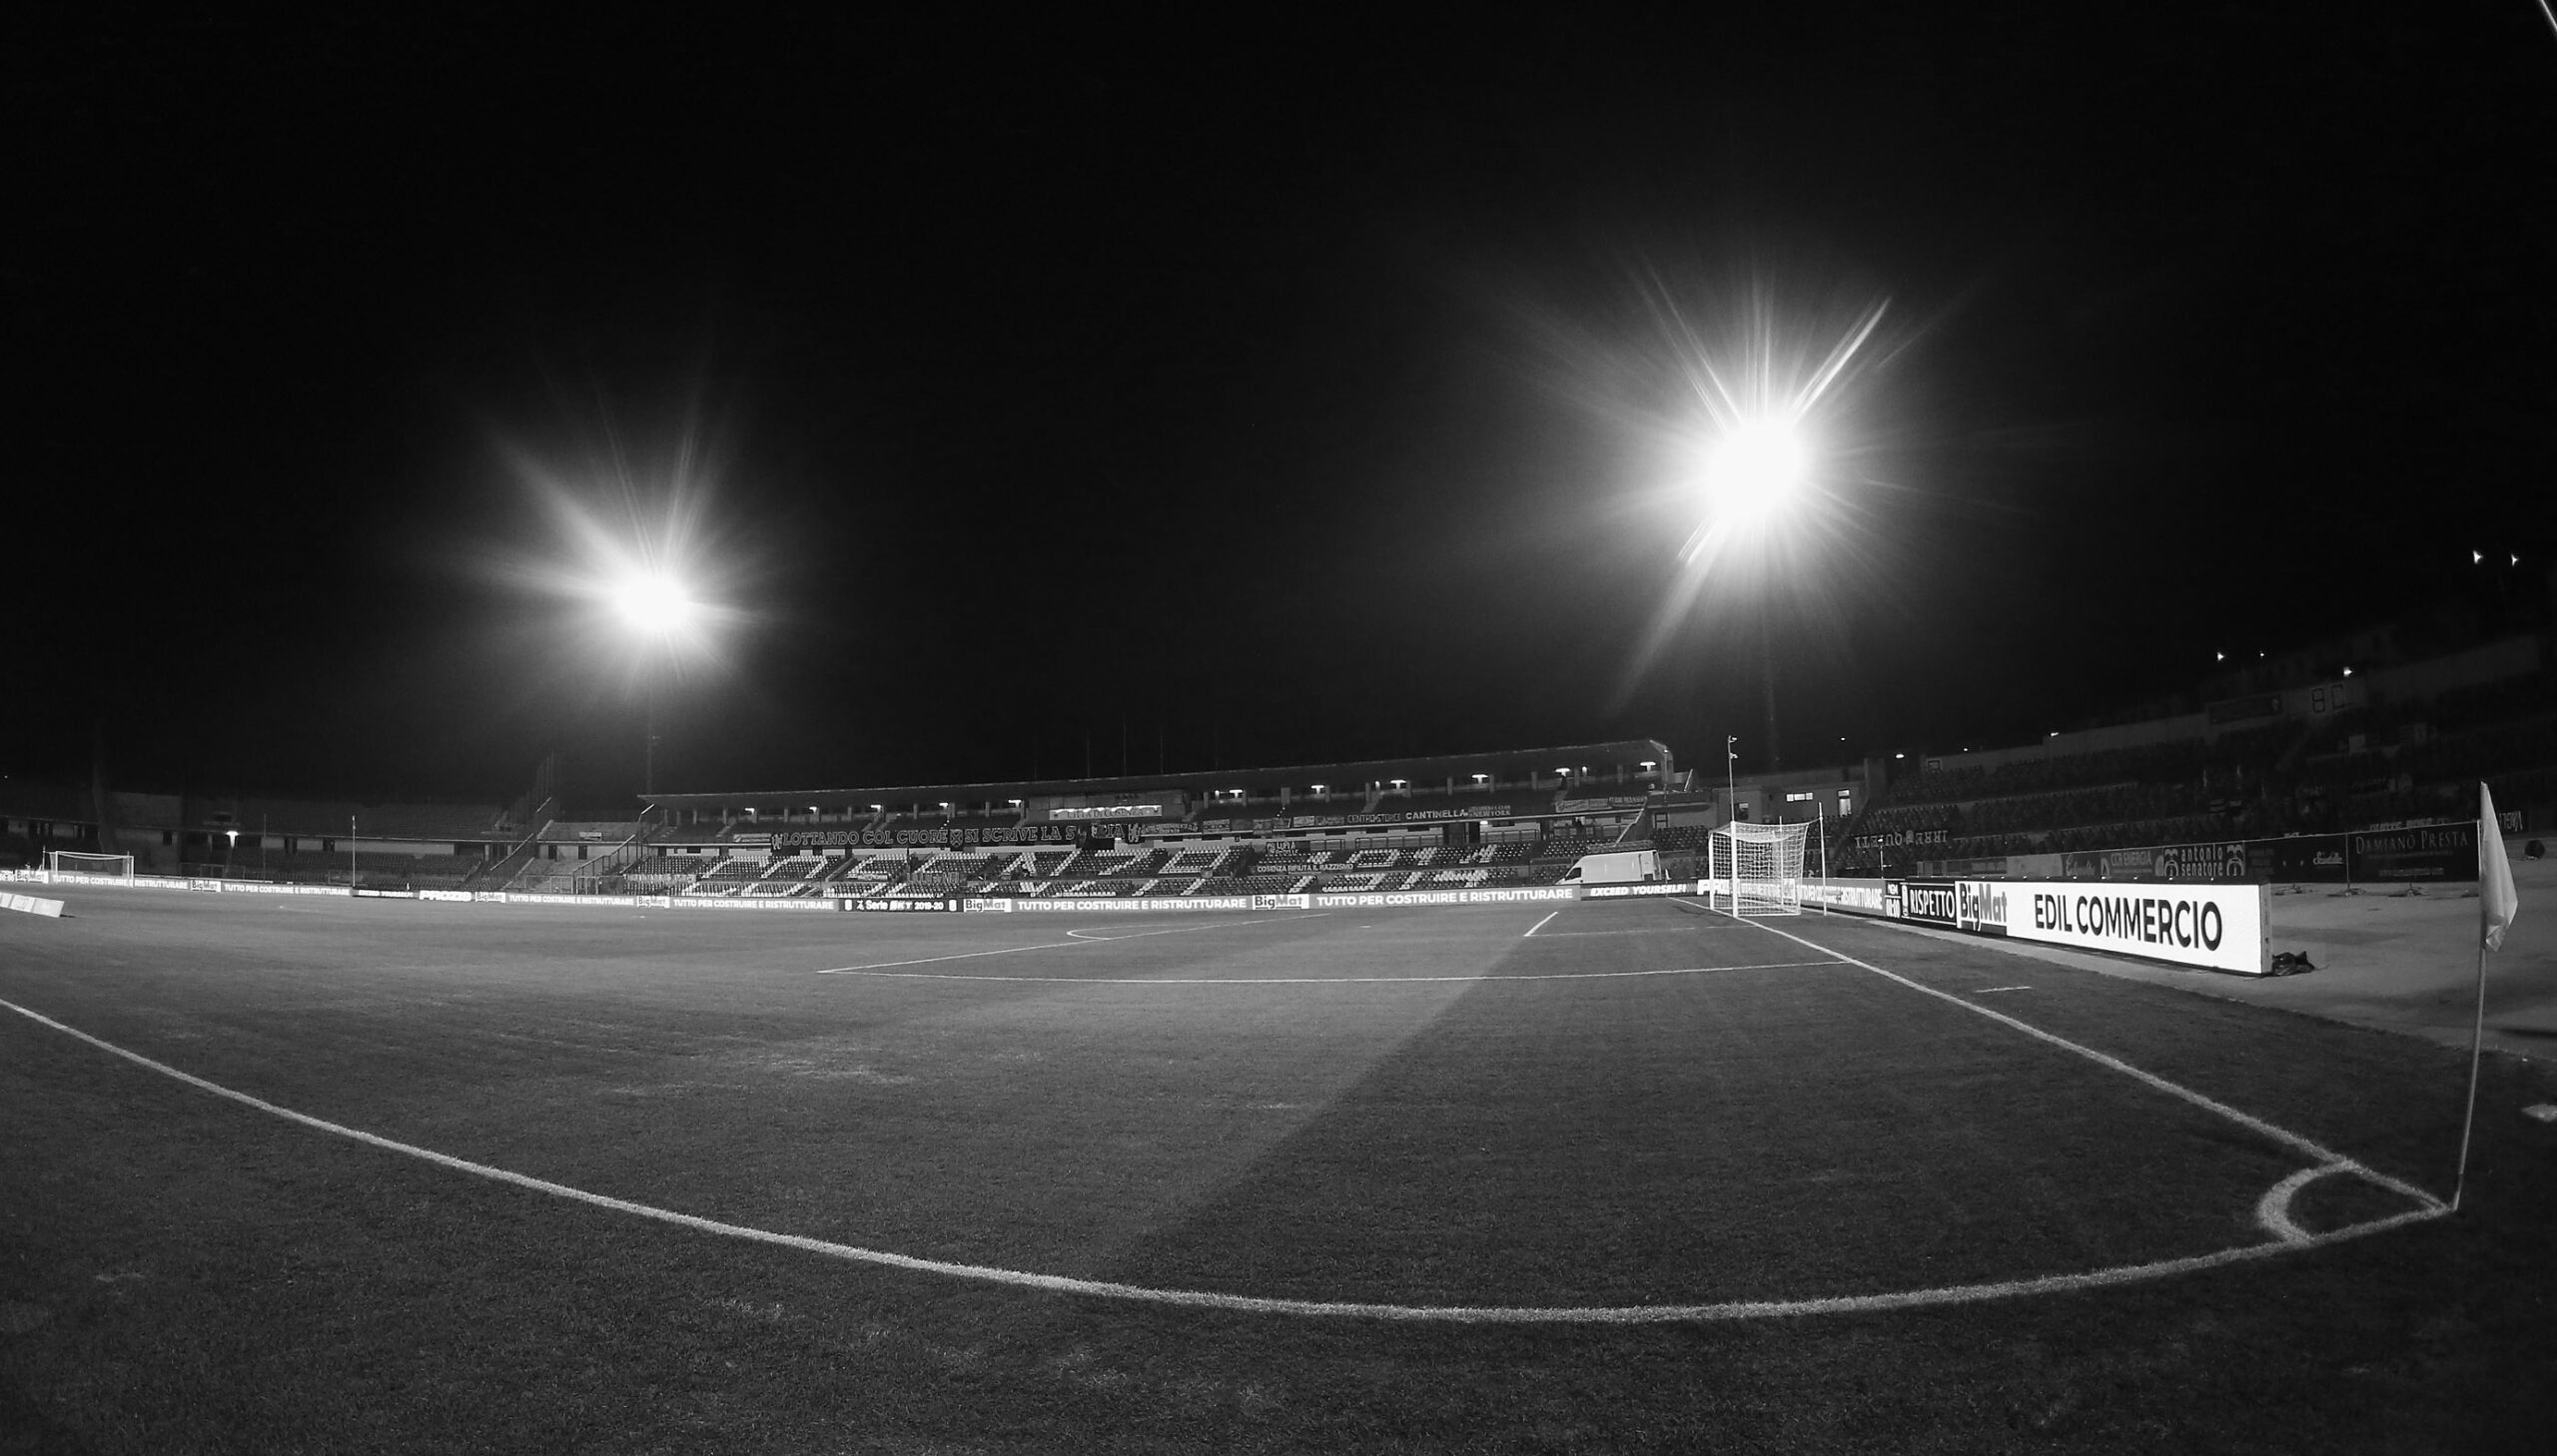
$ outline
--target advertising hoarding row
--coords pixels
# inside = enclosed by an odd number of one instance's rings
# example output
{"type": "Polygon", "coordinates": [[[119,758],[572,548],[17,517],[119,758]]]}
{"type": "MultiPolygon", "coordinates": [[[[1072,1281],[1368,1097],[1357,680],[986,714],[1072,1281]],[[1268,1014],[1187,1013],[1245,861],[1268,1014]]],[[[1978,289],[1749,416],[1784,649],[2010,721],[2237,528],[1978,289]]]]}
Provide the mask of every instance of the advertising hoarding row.
{"type": "Polygon", "coordinates": [[[1937,880],[1888,882],[1881,898],[1892,918],[1950,930],[2133,956],[2185,966],[2254,975],[2268,973],[2268,887],[2260,883],[2224,884],[2177,882],[2092,884],[2082,881],[1937,880]]]}

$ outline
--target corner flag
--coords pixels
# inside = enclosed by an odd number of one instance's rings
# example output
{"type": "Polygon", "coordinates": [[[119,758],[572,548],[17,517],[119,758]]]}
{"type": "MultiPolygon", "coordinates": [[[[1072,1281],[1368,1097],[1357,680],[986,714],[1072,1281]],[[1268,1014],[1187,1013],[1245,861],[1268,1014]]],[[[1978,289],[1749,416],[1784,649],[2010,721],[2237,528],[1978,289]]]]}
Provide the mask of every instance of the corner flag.
{"type": "Polygon", "coordinates": [[[2462,1197],[2478,1087],[2485,999],[2485,958],[2489,951],[2499,950],[2517,912],[2517,894],[2488,786],[2481,781],[2478,832],[2480,920],[2476,1007],[2472,1038],[2472,1058],[2467,1106],[2463,1119],[2458,1165],[2450,1208],[2457,1212],[2462,1197]]]}
{"type": "Polygon", "coordinates": [[[2481,943],[2486,951],[2500,950],[2507,930],[2513,923],[2517,909],[2517,894],[2489,788],[2480,782],[2479,863],[2479,888],[2481,911],[2481,943]]]}

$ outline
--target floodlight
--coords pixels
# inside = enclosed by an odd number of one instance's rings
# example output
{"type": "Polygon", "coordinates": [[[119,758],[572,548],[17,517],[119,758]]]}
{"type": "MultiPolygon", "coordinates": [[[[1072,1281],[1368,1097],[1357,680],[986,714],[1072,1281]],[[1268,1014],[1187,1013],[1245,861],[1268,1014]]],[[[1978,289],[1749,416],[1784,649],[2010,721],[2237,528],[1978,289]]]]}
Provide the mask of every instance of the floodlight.
{"type": "Polygon", "coordinates": [[[642,573],[623,578],[612,588],[612,602],[626,624],[639,634],[655,637],[670,637],[686,629],[698,616],[698,606],[678,581],[660,574],[642,573]]]}
{"type": "Polygon", "coordinates": [[[2482,552],[2477,550],[2472,549],[2472,565],[2482,563],[2482,552]]]}
{"type": "Polygon", "coordinates": [[[1789,424],[1771,421],[1742,424],[1724,435],[1707,466],[1705,484],[1717,512],[1741,524],[1761,523],[1778,513],[1788,503],[1807,468],[1809,452],[1789,424]]]}
{"type": "Polygon", "coordinates": [[[2349,678],[2352,674],[2352,669],[2349,665],[2342,667],[2342,676],[2349,678]]]}

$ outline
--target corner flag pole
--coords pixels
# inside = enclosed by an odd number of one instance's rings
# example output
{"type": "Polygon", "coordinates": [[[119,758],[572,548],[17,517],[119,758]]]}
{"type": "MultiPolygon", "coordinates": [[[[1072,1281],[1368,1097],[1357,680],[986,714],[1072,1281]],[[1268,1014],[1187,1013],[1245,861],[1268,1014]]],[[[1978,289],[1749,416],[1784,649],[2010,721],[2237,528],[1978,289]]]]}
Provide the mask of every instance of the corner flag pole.
{"type": "Polygon", "coordinates": [[[2460,1205],[2471,1142],[2481,1064],[2486,953],[2500,948],[2506,931],[2517,913],[2517,897],[2489,787],[2481,781],[2478,833],[2480,918],[2477,951],[2477,975],[2472,1037],[2471,1072],[2450,1211],[2456,1212],[2460,1205]]]}

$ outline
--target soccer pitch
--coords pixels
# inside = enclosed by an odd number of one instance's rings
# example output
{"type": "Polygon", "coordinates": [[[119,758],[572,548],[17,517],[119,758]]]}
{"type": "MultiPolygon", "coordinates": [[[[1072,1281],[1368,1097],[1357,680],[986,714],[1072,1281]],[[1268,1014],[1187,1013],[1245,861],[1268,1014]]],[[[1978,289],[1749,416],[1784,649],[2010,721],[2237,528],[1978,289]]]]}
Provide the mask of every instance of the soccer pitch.
{"type": "Polygon", "coordinates": [[[21,1333],[0,1344],[22,1413],[99,1447],[950,1449],[1728,1445],[1776,1449],[1940,1431],[1948,1445],[2279,1442],[2268,1408],[2322,1441],[2493,1439],[2528,1401],[2461,1394],[2536,1358],[2485,1335],[2494,1320],[2547,1323],[2545,1251],[2510,1236],[2551,1207],[2547,1137],[2496,1123],[2465,1213],[2439,1217],[2465,1068],[2443,1049],[1831,917],[1743,923],[1684,902],[1214,916],[759,916],[93,891],[63,920],[0,927],[0,1113],[20,1176],[3,1192],[21,1333]],[[2381,1403],[2365,1377],[2421,1352],[2381,1403]]]}

